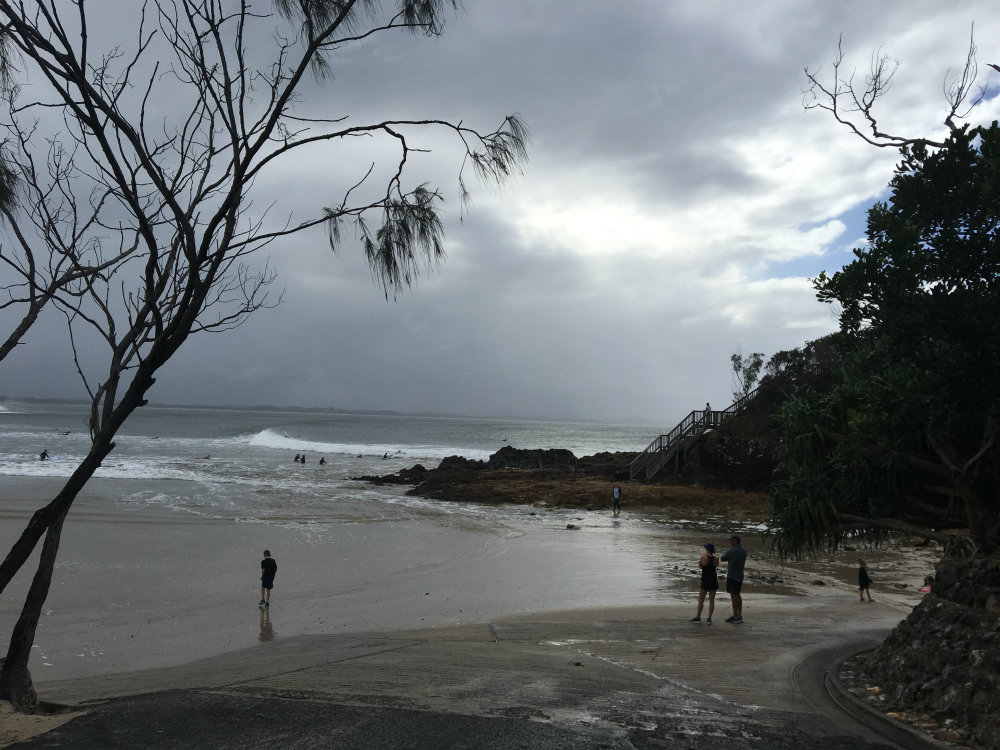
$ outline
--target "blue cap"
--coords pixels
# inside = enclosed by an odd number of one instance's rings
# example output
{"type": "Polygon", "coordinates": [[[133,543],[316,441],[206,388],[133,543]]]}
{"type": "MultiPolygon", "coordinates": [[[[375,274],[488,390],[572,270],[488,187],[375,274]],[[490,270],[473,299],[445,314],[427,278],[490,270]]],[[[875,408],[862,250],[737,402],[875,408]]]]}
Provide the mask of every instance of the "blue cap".
{"type": "Polygon", "coordinates": [[[709,551],[710,553],[714,553],[715,549],[715,547],[713,543],[710,542],[703,545],[705,549],[709,551]]]}

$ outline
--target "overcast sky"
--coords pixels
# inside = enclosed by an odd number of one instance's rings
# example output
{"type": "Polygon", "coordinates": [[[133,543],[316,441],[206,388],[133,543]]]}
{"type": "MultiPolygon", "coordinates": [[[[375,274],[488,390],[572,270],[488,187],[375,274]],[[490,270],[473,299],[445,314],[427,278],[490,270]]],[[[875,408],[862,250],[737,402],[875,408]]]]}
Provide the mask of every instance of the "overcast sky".
{"type": "MultiPolygon", "coordinates": [[[[885,131],[906,135],[940,135],[946,108],[942,84],[963,65],[973,22],[979,50],[980,82],[992,86],[987,100],[970,115],[974,123],[1000,118],[1000,76],[982,63],[1000,62],[1000,5],[978,2],[769,2],[753,3],[575,0],[467,0],[439,38],[393,36],[372,40],[333,62],[334,80],[309,86],[304,106],[360,121],[441,117],[491,131],[508,112],[521,113],[533,138],[525,171],[497,191],[470,181],[473,205],[463,213],[456,187],[455,143],[435,136],[422,178],[437,183],[446,197],[447,261],[408,291],[386,302],[355,245],[332,255],[322,229],[267,250],[285,293],[280,307],[261,311],[235,332],[193,337],[161,373],[150,400],[172,403],[289,405],[456,413],[671,425],[707,400],[720,409],[732,402],[731,353],[792,349],[837,327],[834,312],[816,300],[808,278],[840,267],[863,240],[865,210],[885,192],[898,153],[865,145],[825,113],[803,109],[804,67],[829,76],[841,34],[848,68],[863,76],[876,49],[900,62],[892,90],[877,111],[885,131]]],[[[53,318],[0,367],[0,395],[82,397],[67,355],[66,335],[53,318]]],[[[324,204],[323,178],[336,169],[351,177],[352,163],[348,159],[292,161],[272,180],[308,214],[324,204]]]]}

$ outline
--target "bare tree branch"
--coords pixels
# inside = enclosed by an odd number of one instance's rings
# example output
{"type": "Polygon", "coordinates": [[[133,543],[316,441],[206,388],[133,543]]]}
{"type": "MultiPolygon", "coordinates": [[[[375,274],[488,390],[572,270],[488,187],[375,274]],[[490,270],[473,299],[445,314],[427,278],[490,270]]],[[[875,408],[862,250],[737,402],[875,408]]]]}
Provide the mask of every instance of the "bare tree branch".
{"type": "MultiPolygon", "coordinates": [[[[27,328],[49,304],[65,315],[72,358],[91,400],[89,452],[57,496],[37,512],[0,567],[0,592],[10,582],[42,537],[48,535],[46,558],[58,548],[58,529],[80,490],[114,448],[114,436],[132,413],[141,406],[159,371],[194,332],[230,330],[260,308],[278,304],[281,295],[271,296],[276,275],[270,263],[250,260],[278,240],[325,225],[333,248],[340,247],[342,225],[352,223],[375,278],[389,297],[444,258],[441,191],[412,176],[412,153],[427,150],[420,141],[427,130],[450,131],[462,158],[456,181],[464,202],[466,165],[486,182],[501,182],[516,173],[527,154],[528,132],[518,115],[510,115],[491,133],[450,121],[401,119],[346,127],[339,113],[306,117],[296,112],[297,96],[307,73],[329,73],[330,53],[376,34],[441,33],[445,11],[456,0],[275,0],[276,15],[265,15],[230,0],[144,0],[130,49],[95,49],[90,39],[86,4],[0,0],[0,47],[17,54],[34,82],[28,95],[12,86],[5,90],[10,116],[1,126],[13,135],[24,199],[5,211],[8,241],[0,246],[0,304],[25,307],[27,328]],[[355,143],[359,137],[388,139],[399,148],[396,162],[356,174],[331,174],[331,195],[311,207],[292,206],[278,226],[268,216],[282,202],[266,190],[272,168],[292,154],[355,143]],[[264,38],[270,39],[269,58],[258,66],[264,38]],[[41,148],[47,149],[44,170],[35,163],[41,148]]],[[[40,596],[27,603],[22,619],[28,638],[13,638],[0,678],[0,695],[21,706],[25,657],[51,565],[39,566],[40,596]]]]}
{"type": "MultiPolygon", "coordinates": [[[[803,70],[808,84],[803,94],[804,109],[818,109],[828,111],[834,119],[868,144],[881,148],[897,149],[920,142],[940,149],[945,143],[921,137],[892,134],[881,129],[876,112],[876,105],[891,89],[899,64],[879,49],[873,52],[863,83],[857,79],[856,71],[845,71],[845,54],[841,35],[829,75],[822,81],[818,71],[803,70]]],[[[977,70],[974,27],[970,31],[970,39],[964,67],[956,77],[947,76],[943,85],[944,96],[948,107],[943,121],[950,131],[958,127],[957,121],[967,118],[974,107],[982,101],[986,91],[985,87],[976,88],[977,70]]]]}

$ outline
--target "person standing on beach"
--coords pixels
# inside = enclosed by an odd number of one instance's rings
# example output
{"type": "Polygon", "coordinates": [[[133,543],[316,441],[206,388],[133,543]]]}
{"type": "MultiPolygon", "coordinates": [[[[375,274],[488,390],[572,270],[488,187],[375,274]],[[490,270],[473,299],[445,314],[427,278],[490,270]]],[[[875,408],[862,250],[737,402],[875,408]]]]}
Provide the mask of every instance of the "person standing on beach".
{"type": "Polygon", "coordinates": [[[612,490],[613,506],[613,516],[617,517],[620,513],[620,503],[622,496],[622,491],[619,484],[617,482],[612,490]]]}
{"type": "Polygon", "coordinates": [[[726,582],[726,590],[731,596],[733,611],[732,617],[726,618],[726,623],[743,624],[742,611],[742,597],[741,593],[744,576],[744,570],[748,552],[741,545],[741,536],[733,534],[730,538],[731,547],[721,556],[720,560],[728,563],[726,582]]]}
{"type": "Polygon", "coordinates": [[[274,584],[274,580],[277,570],[277,566],[276,561],[272,558],[269,550],[265,549],[263,553],[264,557],[260,564],[261,570],[261,598],[259,604],[260,607],[269,608],[269,601],[272,588],[274,584]]]}
{"type": "Polygon", "coordinates": [[[714,604],[715,594],[719,587],[718,583],[717,568],[719,559],[714,555],[715,547],[710,541],[703,546],[704,552],[699,561],[699,566],[701,570],[701,579],[696,616],[692,618],[690,622],[700,622],[706,593],[709,597],[709,609],[706,624],[711,624],[714,611],[714,604]]]}
{"type": "Polygon", "coordinates": [[[859,585],[859,600],[864,602],[866,593],[869,602],[873,601],[870,595],[869,587],[872,582],[867,570],[865,559],[859,559],[858,581],[859,585]]]}

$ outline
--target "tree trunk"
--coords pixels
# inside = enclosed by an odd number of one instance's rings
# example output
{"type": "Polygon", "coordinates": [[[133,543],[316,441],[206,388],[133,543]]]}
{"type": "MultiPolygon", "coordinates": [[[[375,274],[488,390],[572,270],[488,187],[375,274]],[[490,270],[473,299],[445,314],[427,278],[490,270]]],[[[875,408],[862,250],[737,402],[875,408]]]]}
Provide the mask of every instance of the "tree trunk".
{"type": "Polygon", "coordinates": [[[37,569],[25,601],[21,614],[13,630],[6,658],[0,671],[0,699],[7,699],[17,711],[33,714],[37,708],[37,699],[28,670],[28,662],[39,618],[48,594],[60,542],[61,532],[68,508],[49,526],[37,569]]]}
{"type": "Polygon", "coordinates": [[[65,516],[76,497],[100,466],[103,460],[113,448],[114,444],[108,441],[99,441],[93,445],[89,454],[71,476],[60,492],[49,504],[35,512],[28,524],[0,566],[0,594],[28,559],[41,537],[60,516],[65,516]]]}
{"type": "Polygon", "coordinates": [[[7,339],[0,347],[0,362],[18,345],[25,334],[33,325],[37,319],[40,312],[49,298],[46,295],[41,301],[35,300],[30,306],[28,312],[24,317],[20,323],[12,332],[7,339]]]}

